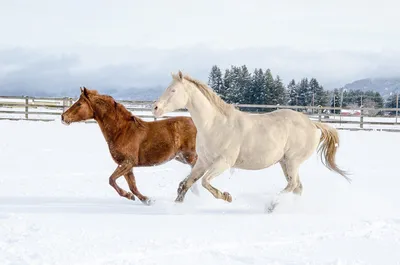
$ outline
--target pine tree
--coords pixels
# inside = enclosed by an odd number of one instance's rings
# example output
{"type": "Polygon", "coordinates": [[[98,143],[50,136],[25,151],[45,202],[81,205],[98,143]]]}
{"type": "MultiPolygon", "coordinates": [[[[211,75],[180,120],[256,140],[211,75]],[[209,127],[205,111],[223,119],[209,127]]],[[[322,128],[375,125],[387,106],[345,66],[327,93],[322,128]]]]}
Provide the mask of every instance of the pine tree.
{"type": "Polygon", "coordinates": [[[217,94],[222,95],[224,87],[223,86],[222,73],[220,69],[217,65],[214,65],[211,70],[210,74],[209,75],[208,84],[217,94]]]}
{"type": "Polygon", "coordinates": [[[328,102],[328,99],[327,94],[324,90],[322,86],[320,86],[318,82],[315,78],[311,78],[310,82],[309,83],[309,90],[310,94],[309,97],[311,97],[311,104],[309,105],[316,106],[326,106],[328,102]]]}
{"type": "Polygon", "coordinates": [[[298,105],[301,106],[309,106],[310,102],[311,104],[311,99],[309,96],[309,83],[307,78],[303,78],[298,85],[297,96],[298,94],[298,105]]]}
{"type": "MultiPolygon", "coordinates": [[[[396,101],[397,97],[398,99],[397,94],[395,93],[391,93],[389,97],[387,99],[385,103],[385,107],[388,108],[396,108],[397,106],[397,104],[396,103],[398,103],[398,107],[399,105],[400,107],[400,100],[397,102],[396,101]]],[[[393,115],[397,112],[394,110],[389,112],[392,114],[393,115]]],[[[399,96],[399,100],[400,98],[399,96]]]]}
{"type": "Polygon", "coordinates": [[[263,104],[269,104],[267,105],[273,104],[274,92],[273,93],[274,85],[274,80],[270,69],[267,69],[265,72],[265,89],[264,87],[265,95],[265,103],[263,104]]]}
{"type": "Polygon", "coordinates": [[[375,92],[375,96],[374,100],[376,104],[376,108],[383,108],[384,106],[384,102],[383,98],[379,92],[375,92]]]}
{"type": "Polygon", "coordinates": [[[223,91],[224,91],[221,96],[222,99],[228,103],[231,103],[230,92],[230,91],[232,84],[232,80],[231,71],[228,69],[226,69],[224,74],[223,83],[223,91]]]}
{"type": "Polygon", "coordinates": [[[230,73],[231,81],[228,93],[228,97],[229,97],[231,103],[235,104],[240,103],[241,99],[240,79],[241,78],[240,67],[235,66],[231,66],[230,73]]]}
{"type": "MultiPolygon", "coordinates": [[[[259,69],[256,68],[253,73],[251,77],[251,82],[249,92],[249,96],[248,96],[250,104],[255,104],[260,105],[265,104],[265,100],[266,96],[265,91],[265,78],[263,70],[261,68],[259,69]]],[[[257,112],[261,112],[266,110],[262,108],[261,108],[251,108],[250,111],[257,112]]]]}
{"type": "Polygon", "coordinates": [[[274,83],[271,95],[272,95],[272,104],[278,105],[285,105],[286,101],[286,93],[285,88],[279,75],[277,75],[275,81],[274,79],[274,83]]]}
{"type": "Polygon", "coordinates": [[[239,96],[238,103],[244,104],[246,103],[250,103],[252,95],[251,94],[251,74],[250,74],[246,65],[242,65],[239,72],[239,96]]]}
{"type": "Polygon", "coordinates": [[[294,79],[292,79],[288,85],[287,87],[288,89],[288,105],[292,106],[296,106],[297,104],[297,91],[298,91],[296,83],[294,79]]]}

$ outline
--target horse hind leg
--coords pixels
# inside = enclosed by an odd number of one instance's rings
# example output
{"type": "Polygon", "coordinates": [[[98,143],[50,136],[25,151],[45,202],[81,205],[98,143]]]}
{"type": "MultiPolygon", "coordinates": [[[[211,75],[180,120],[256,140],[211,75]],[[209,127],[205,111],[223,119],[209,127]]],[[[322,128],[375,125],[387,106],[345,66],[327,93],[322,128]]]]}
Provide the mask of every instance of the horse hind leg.
{"type": "Polygon", "coordinates": [[[288,183],[286,187],[280,192],[283,193],[293,192],[294,194],[301,195],[303,187],[301,181],[300,183],[300,178],[298,173],[299,165],[296,163],[291,162],[284,159],[280,161],[280,164],[284,173],[286,179],[288,183]]]}
{"type": "Polygon", "coordinates": [[[273,212],[276,206],[279,204],[280,196],[286,193],[292,192],[292,193],[297,195],[301,195],[303,187],[301,182],[300,181],[298,172],[299,168],[299,164],[287,159],[282,159],[280,162],[283,172],[287,181],[288,182],[286,187],[272,200],[271,205],[268,206],[266,210],[269,213],[273,212]]]}
{"type": "MultiPolygon", "coordinates": [[[[299,181],[301,180],[299,180],[298,185],[293,191],[294,194],[301,195],[303,190],[303,187],[301,182],[299,181]]],[[[299,175],[296,177],[299,179],[299,175]]]]}

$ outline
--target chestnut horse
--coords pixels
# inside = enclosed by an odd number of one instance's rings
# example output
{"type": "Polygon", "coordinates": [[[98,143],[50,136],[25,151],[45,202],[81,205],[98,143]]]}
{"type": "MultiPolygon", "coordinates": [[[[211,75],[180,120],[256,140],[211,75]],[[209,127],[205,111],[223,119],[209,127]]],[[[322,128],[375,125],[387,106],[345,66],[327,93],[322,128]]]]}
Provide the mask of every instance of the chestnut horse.
{"type": "MultiPolygon", "coordinates": [[[[162,120],[150,122],[145,121],[134,115],[125,108],[122,104],[118,103],[109,95],[101,95],[95,90],[90,90],[85,87],[81,90],[80,98],[67,110],[61,116],[62,122],[67,125],[74,122],[84,121],[90,119],[96,120],[108,145],[112,158],[118,165],[116,169],[109,178],[109,184],[117,191],[119,195],[128,199],[135,200],[135,196],[145,204],[149,205],[151,202],[148,197],[141,194],[138,189],[133,171],[133,167],[160,165],[173,159],[193,167],[197,159],[196,148],[196,135],[197,131],[191,118],[189,117],[174,117],[162,120]],[[127,192],[117,185],[116,181],[122,174],[125,178],[131,192],[127,192]]],[[[196,194],[197,188],[191,190],[196,194]]]]}

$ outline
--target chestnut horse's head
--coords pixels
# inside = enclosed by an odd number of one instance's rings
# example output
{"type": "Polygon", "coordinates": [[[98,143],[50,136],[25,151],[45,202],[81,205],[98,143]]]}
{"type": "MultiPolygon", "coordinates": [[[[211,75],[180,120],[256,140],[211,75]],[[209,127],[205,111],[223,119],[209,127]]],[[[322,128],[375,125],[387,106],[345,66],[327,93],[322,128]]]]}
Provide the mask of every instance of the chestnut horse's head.
{"type": "Polygon", "coordinates": [[[78,100],[69,108],[61,115],[61,119],[64,125],[69,125],[70,123],[83,121],[94,118],[94,112],[89,98],[92,93],[96,93],[84,87],[83,86],[83,90],[81,87],[81,94],[78,100]]]}

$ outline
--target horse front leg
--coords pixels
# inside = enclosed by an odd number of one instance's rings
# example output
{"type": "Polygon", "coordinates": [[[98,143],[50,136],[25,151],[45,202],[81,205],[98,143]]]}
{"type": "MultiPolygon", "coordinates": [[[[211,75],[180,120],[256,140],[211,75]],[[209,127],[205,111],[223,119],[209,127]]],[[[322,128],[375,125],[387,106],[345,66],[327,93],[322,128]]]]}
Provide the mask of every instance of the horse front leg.
{"type": "Polygon", "coordinates": [[[132,163],[128,162],[124,162],[120,165],[118,165],[118,166],[111,176],[109,178],[109,183],[117,192],[121,197],[124,197],[131,200],[133,199],[134,201],[134,195],[130,192],[128,192],[121,188],[117,185],[116,180],[123,175],[127,174],[132,168],[133,167],[132,163]]]}
{"type": "Polygon", "coordinates": [[[206,172],[203,177],[202,182],[203,187],[207,189],[215,198],[224,200],[228,202],[232,202],[232,198],[231,195],[227,192],[223,192],[223,193],[219,190],[211,185],[210,182],[212,179],[221,174],[227,169],[231,166],[223,159],[217,159],[206,172]]]}

